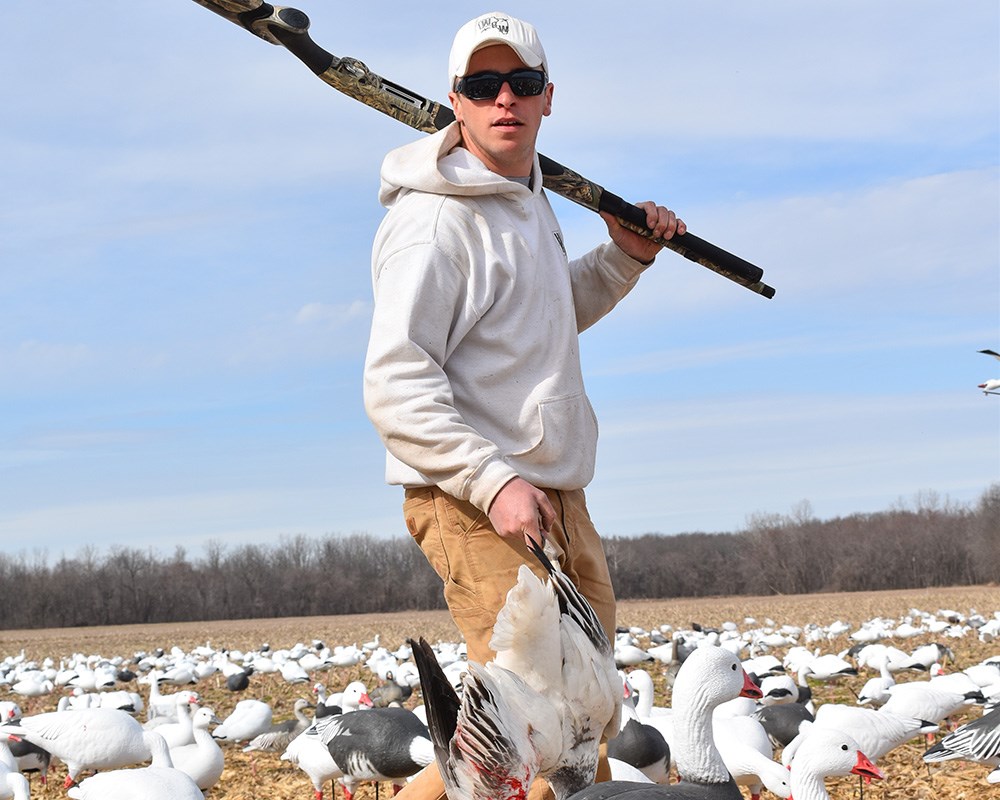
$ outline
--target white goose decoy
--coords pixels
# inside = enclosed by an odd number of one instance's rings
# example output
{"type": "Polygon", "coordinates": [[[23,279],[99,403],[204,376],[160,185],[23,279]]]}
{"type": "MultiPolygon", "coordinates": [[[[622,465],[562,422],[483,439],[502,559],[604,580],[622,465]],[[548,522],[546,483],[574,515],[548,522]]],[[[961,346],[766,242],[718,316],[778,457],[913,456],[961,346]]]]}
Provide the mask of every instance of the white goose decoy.
{"type": "Polygon", "coordinates": [[[262,701],[254,699],[246,699],[238,702],[232,713],[214,730],[212,735],[215,739],[238,743],[251,740],[258,735],[270,729],[273,718],[273,711],[271,707],[262,701]]]}
{"type": "Polygon", "coordinates": [[[22,711],[19,705],[12,701],[0,701],[0,724],[4,724],[18,721],[22,716],[22,711]]]}
{"type": "Polygon", "coordinates": [[[728,770],[738,785],[748,787],[751,793],[751,800],[759,800],[763,786],[780,798],[790,798],[791,788],[787,768],[773,759],[774,753],[769,736],[760,722],[750,716],[734,716],[720,719],[717,715],[713,729],[714,741],[728,770]]]}
{"type": "Polygon", "coordinates": [[[56,711],[25,717],[16,725],[8,726],[8,730],[39,746],[66,763],[68,770],[65,786],[72,786],[83,770],[114,769],[143,762],[150,758],[152,732],[143,730],[142,726],[128,714],[117,709],[88,708],[69,713],[56,711]]]}
{"type": "Polygon", "coordinates": [[[289,660],[282,663],[279,668],[281,674],[285,681],[290,684],[300,684],[309,682],[309,674],[297,660],[289,660]]]}
{"type": "Polygon", "coordinates": [[[338,696],[334,698],[344,713],[358,710],[362,708],[371,708],[373,703],[368,693],[366,685],[361,681],[351,681],[338,696]]]}
{"type": "Polygon", "coordinates": [[[201,790],[208,790],[217,783],[224,769],[224,753],[209,731],[209,726],[219,722],[211,708],[203,707],[197,710],[192,718],[193,738],[192,743],[170,748],[170,756],[175,768],[189,775],[201,790]]]}
{"type": "Polygon", "coordinates": [[[30,800],[30,791],[28,781],[18,770],[16,762],[9,748],[8,742],[10,738],[17,738],[11,735],[0,735],[0,800],[30,800]]]}
{"type": "Polygon", "coordinates": [[[10,691],[25,697],[31,698],[44,696],[54,692],[54,685],[51,679],[44,678],[39,675],[31,675],[21,679],[10,686],[10,691]]]}
{"type": "Polygon", "coordinates": [[[654,705],[654,697],[655,691],[653,679],[649,672],[641,668],[632,670],[627,673],[626,679],[632,690],[636,713],[642,721],[647,721],[649,717],[658,716],[669,716],[673,711],[668,707],[654,705]]]}
{"type": "Polygon", "coordinates": [[[155,726],[155,731],[167,741],[168,748],[179,747],[193,742],[194,738],[192,719],[193,712],[196,708],[197,701],[184,693],[177,693],[175,703],[175,713],[177,721],[162,724],[155,726]]]}
{"type": "Polygon", "coordinates": [[[994,785],[1000,783],[1000,707],[987,714],[963,725],[947,735],[923,754],[923,760],[928,763],[936,763],[954,759],[959,759],[984,764],[993,768],[986,781],[994,785]]]}
{"type": "Polygon", "coordinates": [[[951,689],[946,686],[938,688],[925,680],[897,684],[889,689],[889,698],[880,710],[939,724],[974,702],[985,702],[980,691],[964,692],[951,689]]]}
{"type": "Polygon", "coordinates": [[[847,732],[828,729],[814,731],[798,749],[790,765],[790,777],[792,796],[797,800],[831,800],[825,786],[822,778],[858,774],[867,780],[880,779],[884,776],[867,756],[862,752],[857,743],[847,732]]]}
{"type": "Polygon", "coordinates": [[[357,680],[347,684],[343,691],[327,696],[323,684],[316,684],[314,691],[317,695],[317,708],[321,702],[326,708],[326,713],[318,713],[317,716],[325,716],[333,711],[333,713],[346,713],[364,708],[373,708],[373,703],[368,693],[367,687],[364,682],[357,680]]]}
{"type": "Polygon", "coordinates": [[[334,760],[326,744],[316,735],[309,735],[308,728],[305,733],[292,740],[279,760],[288,761],[305,773],[313,784],[315,800],[323,800],[323,787],[327,782],[343,777],[344,773],[334,760]]]}
{"type": "Polygon", "coordinates": [[[917,647],[910,655],[905,668],[929,672],[934,664],[939,666],[948,661],[954,662],[954,654],[950,648],[945,645],[936,642],[917,647]]]}
{"type": "Polygon", "coordinates": [[[82,781],[79,785],[69,789],[67,795],[75,800],[132,800],[140,796],[143,800],[204,800],[204,795],[190,776],[173,767],[168,748],[163,738],[154,732],[146,731],[152,758],[152,766],[135,769],[117,769],[99,773],[82,781]]]}
{"type": "Polygon", "coordinates": [[[870,705],[877,708],[882,706],[889,700],[891,688],[897,683],[889,668],[889,654],[884,654],[879,665],[880,676],[869,679],[858,694],[857,701],[859,705],[870,705]]]}
{"type": "Polygon", "coordinates": [[[631,783],[614,781],[596,784],[573,796],[573,800],[601,800],[605,798],[626,797],[630,800],[684,800],[696,798],[707,800],[742,800],[742,794],[729,772],[714,740],[713,710],[721,704],[740,696],[759,699],[760,690],[749,678],[735,654],[722,647],[700,647],[685,660],[678,673],[673,689],[675,762],[682,782],[668,786],[654,785],[644,786],[631,783]]]}
{"type": "Polygon", "coordinates": [[[859,668],[875,669],[881,671],[884,664],[890,673],[896,673],[907,669],[911,659],[911,654],[896,647],[882,643],[872,643],[860,648],[857,652],[855,658],[859,668]]]}
{"type": "Polygon", "coordinates": [[[830,654],[819,655],[808,661],[798,672],[801,677],[811,676],[817,680],[824,681],[835,680],[847,676],[854,676],[858,674],[857,668],[837,654],[829,653],[830,654]]]}
{"type": "Polygon", "coordinates": [[[149,698],[146,704],[147,723],[150,727],[167,722],[176,722],[176,704],[181,696],[193,698],[196,703],[199,699],[198,693],[191,690],[184,690],[171,694],[164,695],[159,690],[159,680],[163,673],[155,669],[150,671],[146,677],[138,679],[139,681],[150,683],[149,698]]]}
{"type": "Polygon", "coordinates": [[[832,703],[825,703],[817,711],[814,724],[803,726],[798,735],[784,749],[781,754],[782,762],[787,766],[791,761],[797,748],[815,731],[832,729],[848,733],[855,739],[864,753],[875,762],[887,753],[919,734],[937,731],[936,723],[896,714],[883,708],[878,710],[832,703]]]}
{"type": "Polygon", "coordinates": [[[762,694],[762,704],[766,706],[786,703],[797,702],[799,695],[799,688],[794,679],[786,674],[764,676],[759,682],[762,694]]]}

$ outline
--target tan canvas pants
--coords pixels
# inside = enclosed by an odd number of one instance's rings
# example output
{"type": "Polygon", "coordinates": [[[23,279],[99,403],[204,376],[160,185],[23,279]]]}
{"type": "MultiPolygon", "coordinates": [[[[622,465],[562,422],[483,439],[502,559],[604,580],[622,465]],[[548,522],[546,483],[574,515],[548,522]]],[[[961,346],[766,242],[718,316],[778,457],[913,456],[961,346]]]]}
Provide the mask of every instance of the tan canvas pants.
{"type": "MultiPolygon", "coordinates": [[[[519,567],[525,563],[544,580],[545,572],[521,539],[503,538],[495,533],[486,514],[471,504],[457,499],[434,487],[406,489],[403,510],[407,528],[444,584],[444,595],[452,617],[466,641],[469,660],[484,663],[496,655],[489,647],[493,625],[511,587],[515,584],[519,567]]],[[[583,490],[566,491],[546,489],[546,493],[556,512],[557,521],[548,535],[565,553],[562,568],[593,606],[609,637],[613,642],[615,621],[615,599],[601,542],[588,514],[583,490]]],[[[399,795],[407,800],[444,800],[444,787],[435,765],[431,765],[418,775],[399,795]]],[[[552,798],[551,792],[543,781],[535,781],[528,800],[552,798]]],[[[602,748],[602,756],[597,780],[610,780],[610,771],[602,748]]]]}

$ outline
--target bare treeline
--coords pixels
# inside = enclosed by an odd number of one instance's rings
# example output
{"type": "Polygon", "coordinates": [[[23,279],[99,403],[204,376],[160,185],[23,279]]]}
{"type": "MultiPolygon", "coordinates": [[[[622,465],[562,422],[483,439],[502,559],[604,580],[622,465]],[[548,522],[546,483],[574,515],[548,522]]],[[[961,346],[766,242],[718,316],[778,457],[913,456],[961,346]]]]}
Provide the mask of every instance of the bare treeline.
{"type": "MultiPolygon", "coordinates": [[[[356,534],[315,539],[291,535],[272,545],[225,546],[211,541],[200,558],[192,558],[180,547],[170,557],[135,547],[115,547],[103,554],[89,547],[51,563],[46,554],[0,555],[0,629],[54,627],[389,612],[444,607],[440,581],[408,536],[390,540],[356,534]]],[[[755,516],[739,533],[699,533],[605,538],[605,545],[617,593],[620,598],[651,598],[869,590],[994,583],[1000,581],[1000,482],[990,487],[973,507],[943,503],[934,495],[921,495],[910,505],[875,513],[817,521],[806,502],[786,516],[755,516]]]]}

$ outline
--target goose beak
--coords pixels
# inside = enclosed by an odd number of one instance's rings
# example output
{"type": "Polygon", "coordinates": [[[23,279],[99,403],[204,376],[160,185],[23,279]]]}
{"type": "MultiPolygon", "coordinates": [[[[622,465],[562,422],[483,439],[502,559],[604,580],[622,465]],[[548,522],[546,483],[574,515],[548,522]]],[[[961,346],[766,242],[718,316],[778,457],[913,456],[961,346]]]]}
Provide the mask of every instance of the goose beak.
{"type": "Polygon", "coordinates": [[[755,699],[761,699],[763,695],[759,686],[758,687],[744,670],[744,684],[739,696],[755,699]]]}
{"type": "Polygon", "coordinates": [[[882,779],[885,777],[878,768],[860,751],[858,751],[857,762],[850,772],[862,776],[865,780],[866,784],[870,783],[872,779],[882,779]]]}

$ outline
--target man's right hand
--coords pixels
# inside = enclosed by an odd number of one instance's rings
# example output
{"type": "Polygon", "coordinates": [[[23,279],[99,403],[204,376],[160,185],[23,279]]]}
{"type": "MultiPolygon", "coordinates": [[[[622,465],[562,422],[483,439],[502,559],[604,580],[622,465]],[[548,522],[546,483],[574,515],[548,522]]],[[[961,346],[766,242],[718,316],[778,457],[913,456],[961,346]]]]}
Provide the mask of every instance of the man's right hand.
{"type": "Polygon", "coordinates": [[[503,537],[522,536],[527,546],[533,541],[540,547],[544,546],[545,537],[556,520],[556,512],[545,493],[522,478],[512,478],[496,495],[488,511],[489,518],[498,535],[503,537]]]}

